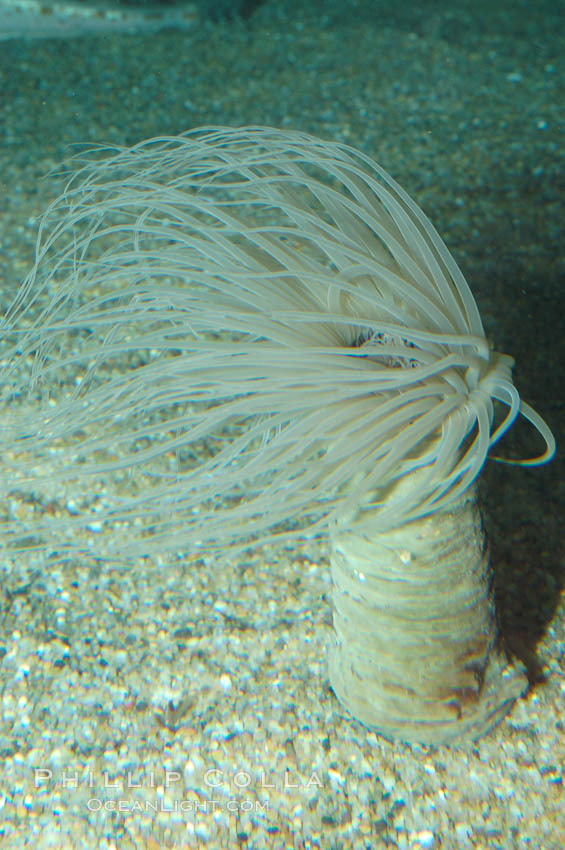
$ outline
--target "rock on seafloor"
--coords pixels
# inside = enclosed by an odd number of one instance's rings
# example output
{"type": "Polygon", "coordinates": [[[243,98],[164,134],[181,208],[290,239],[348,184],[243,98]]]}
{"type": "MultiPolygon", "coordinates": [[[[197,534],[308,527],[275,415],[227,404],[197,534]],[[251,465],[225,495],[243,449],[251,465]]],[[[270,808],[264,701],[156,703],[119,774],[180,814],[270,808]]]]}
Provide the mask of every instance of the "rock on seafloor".
{"type": "Polygon", "coordinates": [[[15,38],[43,38],[72,37],[90,34],[121,32],[157,31],[168,28],[186,30],[194,26],[199,18],[197,7],[191,3],[155,6],[126,6],[103,4],[95,1],[86,3],[75,0],[71,2],[51,2],[47,0],[0,0],[0,40],[15,38]]]}

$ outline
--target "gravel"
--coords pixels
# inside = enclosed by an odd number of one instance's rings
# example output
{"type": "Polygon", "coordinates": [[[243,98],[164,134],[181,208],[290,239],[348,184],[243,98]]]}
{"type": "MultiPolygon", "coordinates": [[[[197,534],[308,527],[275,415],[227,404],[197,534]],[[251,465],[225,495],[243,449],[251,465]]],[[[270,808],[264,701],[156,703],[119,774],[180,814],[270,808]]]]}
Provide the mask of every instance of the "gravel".
{"type": "MultiPolygon", "coordinates": [[[[412,848],[562,848],[564,844],[564,731],[563,472],[559,458],[546,468],[532,471],[488,463],[483,476],[483,504],[491,540],[503,630],[510,646],[528,663],[533,688],[493,733],[474,745],[449,748],[390,744],[345,715],[328,686],[325,652],[331,633],[330,587],[325,543],[256,548],[220,562],[186,557],[168,568],[146,558],[127,571],[103,558],[105,532],[98,530],[102,558],[94,565],[74,560],[54,566],[32,553],[16,562],[0,554],[2,589],[0,648],[0,846],[12,848],[273,848],[277,850],[412,848]]],[[[475,291],[488,336],[518,358],[517,379],[522,394],[557,430],[562,418],[563,311],[560,304],[563,255],[559,245],[564,179],[562,137],[563,47],[556,4],[515,2],[402,5],[386,2],[298,3],[266,3],[246,22],[203,23],[192,31],[3,43],[0,55],[0,229],[0,308],[8,303],[32,260],[38,215],[62,188],[63,176],[44,177],[81,143],[129,143],[206,124],[265,124],[295,128],[348,142],[374,156],[422,204],[453,251],[475,291]]],[[[504,444],[504,455],[536,454],[528,428],[518,429],[504,444]]],[[[30,523],[51,504],[15,501],[9,507],[30,523]]],[[[69,512],[84,494],[68,493],[69,512]]]]}

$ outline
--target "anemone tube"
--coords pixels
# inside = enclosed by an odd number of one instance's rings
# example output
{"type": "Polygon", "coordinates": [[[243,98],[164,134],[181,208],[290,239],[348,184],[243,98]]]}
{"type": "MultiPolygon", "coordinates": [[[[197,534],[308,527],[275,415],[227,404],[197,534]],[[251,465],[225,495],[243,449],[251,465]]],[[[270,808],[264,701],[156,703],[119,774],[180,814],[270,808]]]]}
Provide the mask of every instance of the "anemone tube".
{"type": "MultiPolygon", "coordinates": [[[[509,664],[498,640],[489,561],[476,498],[476,480],[490,450],[521,412],[539,430],[548,448],[532,465],[552,456],[555,442],[547,425],[519,396],[511,380],[512,358],[489,350],[473,294],[447,248],[423,212],[385,171],[361,151],[300,133],[257,127],[207,127],[176,137],[151,139],[132,148],[91,151],[41,221],[34,265],[2,321],[4,390],[5,488],[69,487],[105,476],[106,500],[98,506],[97,521],[119,530],[105,555],[132,562],[141,552],[162,557],[179,552],[226,553],[255,541],[291,540],[330,533],[336,640],[330,652],[330,681],[337,696],[356,718],[389,738],[438,743],[481,735],[494,725],[524,690],[526,679],[519,664],[509,664]],[[495,406],[507,412],[495,419],[495,406]]],[[[37,518],[32,545],[49,558],[92,556],[86,509],[75,515],[37,518]]],[[[4,523],[4,548],[14,553],[30,547],[30,529],[10,517],[4,523]]]]}

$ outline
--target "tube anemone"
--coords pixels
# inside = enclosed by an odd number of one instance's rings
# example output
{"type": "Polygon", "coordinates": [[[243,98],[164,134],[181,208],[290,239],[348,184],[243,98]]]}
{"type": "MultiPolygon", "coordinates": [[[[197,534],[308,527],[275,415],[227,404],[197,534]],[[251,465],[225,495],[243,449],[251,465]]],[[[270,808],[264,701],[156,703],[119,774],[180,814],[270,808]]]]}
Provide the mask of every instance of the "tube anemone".
{"type": "Polygon", "coordinates": [[[547,425],[519,396],[511,381],[512,358],[490,351],[471,289],[439,236],[421,210],[386,172],[360,151],[299,133],[255,128],[208,128],[89,155],[41,220],[34,265],[3,320],[5,411],[4,485],[8,490],[83,485],[91,481],[92,494],[68,515],[42,516],[30,527],[6,513],[3,545],[13,552],[34,548],[52,558],[96,555],[85,529],[93,520],[121,531],[107,545],[106,557],[130,560],[141,554],[224,551],[250,542],[330,534],[336,639],[330,657],[330,679],[336,695],[355,717],[388,737],[438,743],[486,732],[508,709],[526,684],[520,666],[510,667],[498,642],[487,550],[477,506],[475,482],[490,449],[521,412],[539,430],[547,445],[544,455],[528,463],[542,463],[552,456],[555,442],[547,425]],[[93,493],[102,474],[103,495],[93,493]],[[506,412],[495,419],[495,402],[506,412]]]}

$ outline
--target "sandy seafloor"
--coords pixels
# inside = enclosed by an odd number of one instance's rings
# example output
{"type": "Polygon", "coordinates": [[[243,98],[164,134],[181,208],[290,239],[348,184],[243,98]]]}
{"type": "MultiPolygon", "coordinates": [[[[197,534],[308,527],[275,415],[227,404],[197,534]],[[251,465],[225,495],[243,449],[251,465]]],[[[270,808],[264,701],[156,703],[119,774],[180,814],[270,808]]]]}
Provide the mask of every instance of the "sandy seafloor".
{"type": "MultiPolygon", "coordinates": [[[[557,850],[565,846],[564,737],[563,467],[559,456],[548,468],[530,470],[488,463],[481,480],[484,510],[491,541],[503,630],[510,645],[529,665],[533,688],[496,730],[475,745],[448,748],[391,744],[347,717],[329,688],[325,657],[331,626],[330,582],[325,544],[250,550],[224,566],[187,559],[164,571],[148,560],[127,571],[103,559],[96,568],[75,562],[47,572],[39,560],[2,558],[0,657],[0,846],[8,848],[292,848],[298,850],[355,848],[535,848],[557,850]],[[33,768],[52,772],[37,788],[33,768]]],[[[299,129],[353,144],[372,155],[406,187],[432,218],[467,276],[477,299],[489,339],[518,359],[514,377],[523,396],[545,416],[560,440],[564,363],[562,197],[565,188],[562,2],[473,2],[401,4],[391,2],[267,3],[246,23],[205,24],[193,32],[2,43],[0,56],[0,283],[3,309],[31,263],[38,214],[61,189],[60,179],[43,177],[78,142],[128,144],[206,124],[263,124],[299,129]]],[[[533,454],[539,447],[525,425],[504,441],[507,453],[533,454]]]]}

